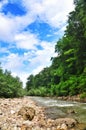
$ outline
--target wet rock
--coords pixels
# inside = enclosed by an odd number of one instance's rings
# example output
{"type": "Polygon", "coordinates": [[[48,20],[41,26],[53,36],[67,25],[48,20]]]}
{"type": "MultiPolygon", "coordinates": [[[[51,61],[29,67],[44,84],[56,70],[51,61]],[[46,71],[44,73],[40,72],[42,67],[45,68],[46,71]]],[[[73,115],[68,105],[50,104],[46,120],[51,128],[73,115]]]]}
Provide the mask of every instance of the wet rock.
{"type": "Polygon", "coordinates": [[[65,125],[69,128],[75,127],[77,123],[78,122],[74,119],[70,118],[59,118],[61,119],[56,119],[56,123],[61,125],[62,124],[67,124],[65,125]]]}
{"type": "Polygon", "coordinates": [[[22,116],[24,120],[32,120],[34,118],[35,114],[35,110],[31,107],[24,106],[26,107],[22,107],[18,112],[19,113],[17,114],[22,116]]]}
{"type": "Polygon", "coordinates": [[[75,114],[76,113],[75,110],[72,110],[70,109],[66,112],[69,114],[75,114]]]}

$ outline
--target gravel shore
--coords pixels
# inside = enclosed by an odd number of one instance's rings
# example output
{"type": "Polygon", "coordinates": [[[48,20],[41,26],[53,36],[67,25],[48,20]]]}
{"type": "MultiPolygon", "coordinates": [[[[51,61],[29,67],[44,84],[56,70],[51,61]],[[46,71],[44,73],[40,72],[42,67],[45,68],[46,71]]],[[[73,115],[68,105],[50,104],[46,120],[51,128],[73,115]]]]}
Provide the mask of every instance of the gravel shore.
{"type": "Polygon", "coordinates": [[[0,98],[0,130],[77,130],[73,128],[73,124],[75,126],[77,122],[73,119],[66,119],[68,118],[62,119],[58,119],[54,120],[50,119],[47,119],[45,113],[44,115],[45,108],[39,106],[33,101],[28,97],[25,97],[21,98],[16,98],[10,99],[0,98]],[[31,120],[25,120],[22,116],[18,114],[19,110],[23,107],[30,107],[34,109],[35,111],[34,118],[31,120]]]}

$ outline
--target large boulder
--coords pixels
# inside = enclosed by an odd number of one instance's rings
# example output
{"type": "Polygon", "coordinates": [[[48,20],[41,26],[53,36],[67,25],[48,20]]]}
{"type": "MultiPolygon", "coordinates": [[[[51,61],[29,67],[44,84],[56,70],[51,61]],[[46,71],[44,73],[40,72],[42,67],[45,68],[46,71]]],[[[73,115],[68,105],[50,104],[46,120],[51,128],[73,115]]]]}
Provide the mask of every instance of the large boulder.
{"type": "Polygon", "coordinates": [[[30,107],[24,106],[26,107],[22,107],[18,112],[19,113],[17,114],[22,116],[24,120],[30,120],[30,121],[34,118],[35,114],[35,110],[31,107],[30,107]]]}

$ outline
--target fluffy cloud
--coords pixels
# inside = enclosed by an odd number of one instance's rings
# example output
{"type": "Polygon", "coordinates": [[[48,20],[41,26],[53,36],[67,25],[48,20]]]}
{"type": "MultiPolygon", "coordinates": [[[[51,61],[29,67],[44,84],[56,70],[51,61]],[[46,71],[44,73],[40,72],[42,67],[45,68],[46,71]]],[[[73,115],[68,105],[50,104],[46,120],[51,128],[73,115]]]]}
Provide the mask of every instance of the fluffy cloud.
{"type": "Polygon", "coordinates": [[[25,85],[26,79],[31,73],[36,74],[45,67],[46,67],[46,62],[48,67],[50,64],[50,60],[51,56],[54,56],[54,46],[56,45],[48,42],[43,41],[40,43],[43,49],[41,50],[38,49],[29,51],[24,53],[23,55],[19,55],[17,52],[16,54],[12,53],[9,52],[9,55],[5,56],[2,58],[1,59],[2,63],[2,67],[3,65],[5,70],[7,68],[8,70],[12,70],[11,71],[14,76],[18,75],[24,83],[25,85]]]}
{"type": "Polygon", "coordinates": [[[11,53],[8,55],[3,57],[1,61],[2,61],[2,66],[3,64],[4,68],[8,68],[8,69],[13,71],[14,69],[14,71],[19,70],[20,70],[20,65],[22,69],[22,58],[18,56],[20,55],[12,53],[11,53]]]}
{"type": "Polygon", "coordinates": [[[34,49],[32,50],[36,49],[35,45],[39,44],[39,40],[36,35],[29,32],[22,32],[24,33],[17,34],[15,37],[15,41],[17,48],[18,48],[27,49],[25,50],[34,49]]]}
{"type": "Polygon", "coordinates": [[[41,20],[48,23],[49,24],[54,27],[62,26],[63,22],[64,24],[67,19],[67,16],[70,11],[73,10],[74,6],[73,4],[73,0],[69,1],[65,0],[60,0],[60,3],[59,0],[53,0],[55,1],[51,0],[44,0],[46,1],[42,0],[33,0],[29,1],[23,0],[23,4],[29,13],[30,13],[35,16],[39,16],[40,20],[41,20]]]}
{"type": "Polygon", "coordinates": [[[43,48],[44,47],[44,49],[43,50],[39,50],[35,52],[36,57],[35,57],[31,60],[31,66],[34,66],[35,67],[35,64],[37,66],[39,65],[39,66],[42,65],[42,66],[46,66],[46,62],[48,66],[50,64],[50,58],[51,58],[51,56],[53,56],[54,55],[54,44],[53,45],[49,45],[49,43],[45,42],[41,44],[43,48]],[[43,44],[45,44],[43,45],[43,44]],[[34,64],[34,63],[36,63],[34,64]],[[47,43],[47,44],[46,43],[47,43]],[[45,45],[46,44],[46,45],[45,45]]]}
{"type": "Polygon", "coordinates": [[[7,16],[2,13],[0,13],[0,40],[10,42],[14,42],[15,39],[14,39],[17,34],[18,33],[19,33],[30,24],[35,20],[32,19],[35,19],[31,17],[30,18],[28,14],[24,16],[19,17],[15,16],[17,17],[10,16],[12,15],[7,15],[7,16]]]}
{"type": "MultiPolygon", "coordinates": [[[[25,8],[27,11],[25,15],[23,16],[11,16],[13,15],[9,13],[8,15],[4,15],[4,13],[0,13],[0,40],[4,41],[11,42],[14,40],[15,35],[16,35],[22,31],[29,25],[35,21],[36,21],[36,18],[38,18],[44,22],[49,24],[50,26],[58,28],[63,27],[66,20],[67,20],[67,16],[70,11],[73,10],[74,6],[73,5],[73,0],[69,1],[65,0],[61,0],[59,3],[59,0],[54,0],[54,3],[53,0],[45,0],[47,1],[41,0],[29,0],[31,1],[22,0],[22,4],[23,8],[25,8]]],[[[2,8],[4,4],[8,3],[8,1],[6,0],[1,2],[0,3],[0,4],[2,8]]]]}
{"type": "MultiPolygon", "coordinates": [[[[22,16],[15,16],[10,13],[10,11],[6,16],[3,11],[2,13],[3,6],[9,2],[8,0],[2,0],[4,1],[0,2],[0,42],[1,40],[3,45],[5,41],[6,42],[9,43],[9,47],[1,47],[0,50],[1,55],[3,52],[3,57],[0,57],[0,60],[2,63],[3,68],[6,69],[11,70],[12,74],[15,76],[17,76],[18,75],[24,83],[25,86],[26,79],[31,73],[36,74],[45,67],[50,65],[50,58],[54,56],[55,55],[54,51],[55,43],[55,39],[53,39],[53,42],[50,42],[39,39],[39,35],[41,34],[31,33],[29,29],[28,28],[26,32],[25,30],[28,26],[38,20],[41,22],[47,23],[50,27],[55,29],[59,28],[59,33],[57,29],[57,32],[55,30],[55,34],[56,36],[56,32],[58,37],[58,35],[60,36],[63,34],[66,23],[67,17],[69,12],[74,8],[73,4],[73,0],[68,1],[66,0],[41,0],[23,0],[21,1],[22,7],[23,8],[26,10],[26,14],[22,16]],[[20,51],[15,53],[12,52],[12,47],[16,49],[17,50],[25,50],[21,53],[23,54],[20,54],[20,51]],[[39,47],[38,48],[39,44],[42,48],[41,50],[39,47]],[[5,54],[6,52],[7,54],[6,56],[5,54]]],[[[15,2],[15,0],[9,0],[13,3],[15,2]]],[[[18,1],[16,0],[16,1],[17,3],[18,1]]]]}
{"type": "Polygon", "coordinates": [[[11,39],[11,42],[13,38],[11,34],[13,34],[14,31],[15,33],[14,27],[13,20],[6,16],[2,13],[0,15],[0,40],[4,41],[7,40],[5,41],[10,41],[11,39]]]}
{"type": "MultiPolygon", "coordinates": [[[[27,13],[23,16],[11,16],[13,15],[9,13],[7,16],[2,13],[0,13],[0,40],[12,41],[14,38],[15,34],[21,31],[29,25],[36,20],[36,17],[37,19],[39,15],[39,19],[43,21],[48,23],[50,26],[57,27],[57,28],[64,25],[65,21],[67,20],[67,16],[70,11],[73,10],[74,6],[73,5],[73,0],[69,1],[65,0],[61,0],[59,3],[59,0],[54,0],[54,3],[53,0],[45,0],[47,1],[41,0],[29,0],[31,1],[22,0],[22,5],[27,11],[27,13]]],[[[0,4],[1,6],[7,3],[8,1],[6,0],[3,2],[4,1],[0,2],[0,4]]]]}

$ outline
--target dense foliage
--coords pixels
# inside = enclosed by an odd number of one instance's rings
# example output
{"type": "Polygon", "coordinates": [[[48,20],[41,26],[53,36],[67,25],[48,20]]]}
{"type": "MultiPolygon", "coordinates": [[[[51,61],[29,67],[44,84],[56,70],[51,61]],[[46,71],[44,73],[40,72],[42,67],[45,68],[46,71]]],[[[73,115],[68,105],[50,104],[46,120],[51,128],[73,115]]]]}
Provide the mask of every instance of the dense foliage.
{"type": "Polygon", "coordinates": [[[55,57],[51,58],[52,62],[51,66],[49,67],[44,68],[40,73],[34,76],[35,75],[30,75],[27,80],[26,88],[27,92],[27,95],[36,95],[45,96],[49,95],[54,96],[52,95],[61,96],[74,95],[81,94],[81,98],[86,97],[86,0],[74,0],[75,8],[76,9],[69,14],[68,22],[64,35],[57,43],[55,47],[55,52],[57,53],[57,57],[55,57]]]}
{"type": "Polygon", "coordinates": [[[24,92],[23,88],[22,87],[22,83],[18,77],[14,77],[10,74],[12,73],[6,70],[5,69],[5,73],[1,67],[0,68],[0,97],[11,98],[23,96],[24,92]]]}

